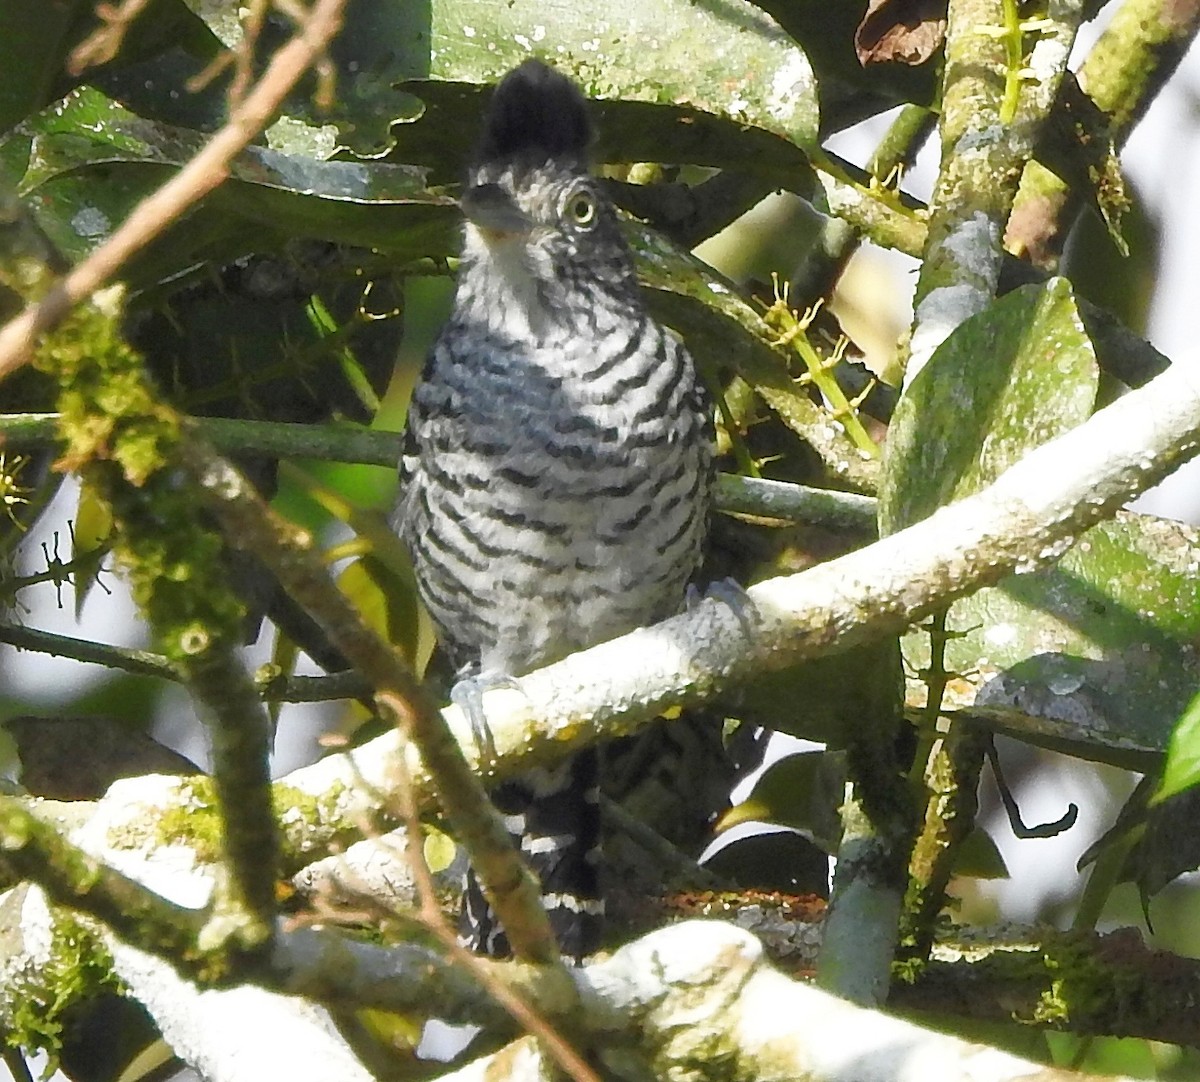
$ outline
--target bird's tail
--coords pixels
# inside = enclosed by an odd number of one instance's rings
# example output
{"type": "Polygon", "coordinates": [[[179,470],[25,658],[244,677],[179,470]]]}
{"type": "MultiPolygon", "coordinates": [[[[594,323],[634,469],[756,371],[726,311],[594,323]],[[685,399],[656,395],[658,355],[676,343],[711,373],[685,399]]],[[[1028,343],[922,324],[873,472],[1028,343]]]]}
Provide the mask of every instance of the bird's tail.
{"type": "MultiPolygon", "coordinates": [[[[497,787],[492,796],[520,850],[539,878],[543,903],[563,954],[578,961],[598,948],[603,925],[604,903],[600,887],[598,759],[595,749],[585,749],[556,767],[529,771],[497,787]]],[[[475,950],[499,958],[511,953],[507,937],[472,871],[467,871],[460,928],[464,943],[475,950]]]]}

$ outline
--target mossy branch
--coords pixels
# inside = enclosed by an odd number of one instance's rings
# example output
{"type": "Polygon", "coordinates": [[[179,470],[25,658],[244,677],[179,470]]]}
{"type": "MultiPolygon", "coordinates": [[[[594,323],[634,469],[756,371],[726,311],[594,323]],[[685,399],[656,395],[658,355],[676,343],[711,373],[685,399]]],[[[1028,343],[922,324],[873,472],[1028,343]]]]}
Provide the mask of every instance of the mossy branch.
{"type": "Polygon", "coordinates": [[[113,556],[129,580],[132,593],[162,647],[166,660],[201,704],[211,737],[216,785],[229,870],[225,933],[251,953],[269,942],[273,931],[275,874],[278,846],[269,796],[269,721],[240,658],[243,610],[228,582],[219,538],[203,523],[195,489],[179,481],[177,464],[183,439],[183,418],[157,398],[137,354],[123,341],[118,328],[120,312],[116,294],[104,296],[104,306],[87,304],[74,309],[39,350],[36,364],[60,383],[60,429],[67,448],[59,466],[77,471],[111,509],[115,526],[113,556]]]}
{"type": "MultiPolygon", "coordinates": [[[[1200,4],[1193,0],[1124,0],[1080,67],[1076,77],[1081,92],[1094,103],[1105,131],[1093,131],[1089,138],[1112,144],[1100,148],[1099,155],[1114,154],[1123,147],[1132,129],[1176,70],[1200,28],[1200,4]]],[[[1093,198],[1103,205],[1109,196],[1102,192],[1071,184],[1071,179],[1049,168],[1050,154],[1043,151],[1022,177],[1006,239],[1008,250],[1023,254],[1048,271],[1056,267],[1070,228],[1082,208],[1093,198]]],[[[1078,159],[1082,148],[1051,146],[1053,150],[1078,159]]]]}
{"type": "Polygon", "coordinates": [[[17,797],[0,796],[0,863],[11,882],[26,880],[37,883],[55,903],[98,919],[120,937],[170,959],[207,980],[217,981],[239,970],[239,959],[215,942],[210,950],[199,952],[196,945],[211,914],[205,911],[177,906],[64,840],[57,827],[33,814],[17,797]]]}

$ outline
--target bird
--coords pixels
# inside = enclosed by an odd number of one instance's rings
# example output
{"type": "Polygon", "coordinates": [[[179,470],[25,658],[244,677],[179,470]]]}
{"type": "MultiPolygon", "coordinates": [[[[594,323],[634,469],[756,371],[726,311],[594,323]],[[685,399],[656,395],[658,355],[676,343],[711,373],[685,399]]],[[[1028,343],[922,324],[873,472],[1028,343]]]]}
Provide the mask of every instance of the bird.
{"type": "MultiPolygon", "coordinates": [[[[568,654],[680,612],[701,563],[714,478],[711,403],[684,342],[647,311],[616,212],[588,166],[593,132],[586,99],[570,78],[535,58],[510,70],[493,91],[460,201],[465,224],[452,312],[431,349],[408,410],[393,525],[409,550],[418,589],[447,657],[460,677],[451,696],[479,715],[482,687],[508,682],[568,654]]],[[[598,948],[604,916],[596,751],[585,749],[557,767],[528,770],[498,785],[490,794],[541,883],[542,899],[563,955],[579,960],[598,948]]],[[[508,939],[469,872],[459,930],[470,947],[495,957],[509,954],[508,939]]]]}

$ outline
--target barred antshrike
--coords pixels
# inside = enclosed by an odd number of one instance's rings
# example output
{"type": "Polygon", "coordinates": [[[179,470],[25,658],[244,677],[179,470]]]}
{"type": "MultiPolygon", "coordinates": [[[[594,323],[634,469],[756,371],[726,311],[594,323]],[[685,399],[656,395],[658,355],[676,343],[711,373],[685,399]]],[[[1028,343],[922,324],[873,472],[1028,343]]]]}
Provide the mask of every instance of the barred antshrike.
{"type": "MultiPolygon", "coordinates": [[[[410,406],[395,523],[411,553],[420,592],[451,661],[463,675],[456,698],[478,704],[478,687],[511,678],[679,610],[702,555],[712,475],[710,412],[691,359],[679,339],[648,316],[614,211],[586,167],[591,130],[584,98],[566,77],[532,59],[509,73],[495,89],[461,203],[466,225],[454,309],[432,350],[410,406]]],[[[579,958],[596,947],[603,911],[598,885],[596,754],[586,750],[558,768],[532,771],[500,785],[493,796],[542,882],[543,899],[565,954],[579,958]]],[[[478,888],[468,877],[463,928],[473,947],[495,954],[507,954],[507,941],[478,888]]]]}

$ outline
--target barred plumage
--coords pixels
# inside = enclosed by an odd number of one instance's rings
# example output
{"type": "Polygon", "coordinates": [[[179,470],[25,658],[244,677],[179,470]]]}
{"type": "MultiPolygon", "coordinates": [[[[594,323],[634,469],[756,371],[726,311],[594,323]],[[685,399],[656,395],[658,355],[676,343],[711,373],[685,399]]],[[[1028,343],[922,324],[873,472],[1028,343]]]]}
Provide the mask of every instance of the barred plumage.
{"type": "MultiPolygon", "coordinates": [[[[410,407],[396,525],[412,555],[420,591],[453,664],[489,679],[520,674],[678,610],[702,556],[712,476],[710,414],[693,365],[680,340],[648,316],[614,212],[587,171],[588,118],[583,98],[569,80],[537,61],[526,61],[497,86],[462,203],[467,222],[454,310],[433,348],[410,407]]],[[[585,754],[557,770],[540,772],[501,786],[495,798],[543,881],[544,899],[566,953],[580,956],[594,947],[597,917],[595,755],[585,754]]],[[[467,891],[467,919],[475,945],[502,954],[506,945],[474,886],[467,891]]]]}

